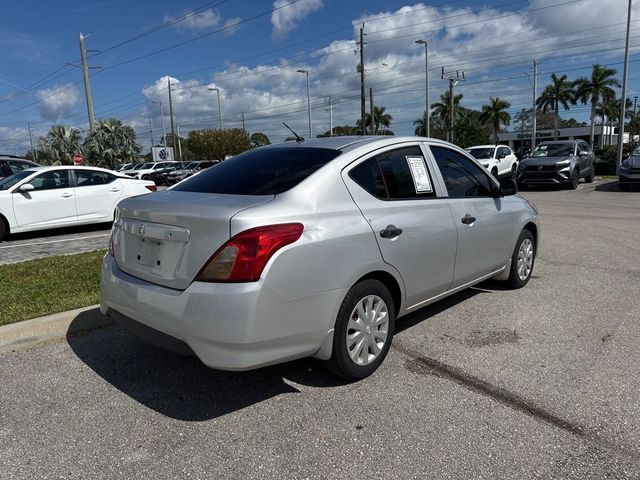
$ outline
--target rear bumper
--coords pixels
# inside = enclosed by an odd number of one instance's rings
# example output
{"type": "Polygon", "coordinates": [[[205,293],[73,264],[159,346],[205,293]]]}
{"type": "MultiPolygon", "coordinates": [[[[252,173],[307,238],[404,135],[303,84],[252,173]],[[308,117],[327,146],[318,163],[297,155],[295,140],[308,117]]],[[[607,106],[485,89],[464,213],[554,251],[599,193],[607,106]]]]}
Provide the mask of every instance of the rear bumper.
{"type": "Polygon", "coordinates": [[[295,298],[284,298],[262,280],[254,283],[234,284],[221,284],[194,282],[184,291],[167,288],[130,276],[119,269],[114,258],[107,254],[103,261],[101,276],[101,311],[120,323],[131,332],[163,348],[184,353],[191,351],[208,367],[226,370],[246,370],[303,357],[312,356],[318,352],[333,326],[338,306],[346,293],[346,288],[295,298]]]}

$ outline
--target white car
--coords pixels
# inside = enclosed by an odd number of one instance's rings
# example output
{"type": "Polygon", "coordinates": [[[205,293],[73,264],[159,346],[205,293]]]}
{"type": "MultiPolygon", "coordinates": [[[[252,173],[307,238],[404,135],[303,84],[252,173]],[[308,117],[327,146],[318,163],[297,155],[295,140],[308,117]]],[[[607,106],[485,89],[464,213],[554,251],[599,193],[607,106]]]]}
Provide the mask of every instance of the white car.
{"type": "Polygon", "coordinates": [[[0,240],[10,233],[15,233],[52,228],[113,221],[116,204],[123,199],[156,191],[156,186],[152,181],[139,180],[101,168],[78,166],[56,166],[54,167],[36,167],[23,170],[0,181],[0,240]]]}
{"type": "Polygon", "coordinates": [[[482,145],[471,147],[465,150],[475,158],[496,178],[503,175],[510,174],[514,177],[517,171],[518,161],[516,156],[508,146],[500,145],[482,145]]]}
{"type": "Polygon", "coordinates": [[[167,161],[163,162],[149,162],[141,166],[141,168],[133,170],[127,170],[125,173],[138,179],[144,179],[146,175],[148,175],[156,171],[161,170],[172,164],[179,163],[174,161],[167,161]]]}

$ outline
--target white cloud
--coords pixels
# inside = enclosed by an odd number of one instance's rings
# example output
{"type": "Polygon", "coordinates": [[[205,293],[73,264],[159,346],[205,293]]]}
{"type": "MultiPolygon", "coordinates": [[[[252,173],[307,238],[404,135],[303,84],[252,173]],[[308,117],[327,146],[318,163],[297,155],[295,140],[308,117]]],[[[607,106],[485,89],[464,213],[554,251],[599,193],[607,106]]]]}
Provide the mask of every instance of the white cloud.
{"type": "Polygon", "coordinates": [[[80,91],[72,84],[54,86],[48,89],[39,90],[35,95],[39,101],[38,108],[42,117],[47,120],[54,122],[61,117],[71,114],[73,109],[80,99],[80,91]]]}
{"type": "Polygon", "coordinates": [[[219,13],[212,9],[209,9],[195,14],[193,11],[189,11],[178,17],[174,17],[166,15],[164,18],[165,23],[174,21],[176,22],[173,26],[175,29],[180,30],[196,31],[205,29],[219,25],[222,19],[219,13]]]}
{"type": "Polygon", "coordinates": [[[273,37],[281,39],[285,37],[289,32],[297,27],[298,22],[305,18],[309,15],[319,10],[323,7],[323,0],[303,0],[290,5],[286,5],[292,1],[288,0],[275,0],[272,6],[276,9],[271,16],[271,23],[273,27],[273,37]]]}
{"type": "Polygon", "coordinates": [[[242,26],[237,24],[242,20],[240,17],[232,17],[234,18],[229,18],[223,23],[222,28],[224,29],[222,33],[226,36],[234,35],[240,28],[242,26]]]}

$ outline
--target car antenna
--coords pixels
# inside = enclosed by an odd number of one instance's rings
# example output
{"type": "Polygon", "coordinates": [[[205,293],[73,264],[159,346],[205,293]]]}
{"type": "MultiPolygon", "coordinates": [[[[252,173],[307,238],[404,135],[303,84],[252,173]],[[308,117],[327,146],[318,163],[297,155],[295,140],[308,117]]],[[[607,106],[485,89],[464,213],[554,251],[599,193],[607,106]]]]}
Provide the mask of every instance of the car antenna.
{"type": "Polygon", "coordinates": [[[284,126],[292,132],[296,139],[296,142],[303,142],[304,140],[304,138],[299,136],[295,131],[284,122],[282,122],[284,126]]]}

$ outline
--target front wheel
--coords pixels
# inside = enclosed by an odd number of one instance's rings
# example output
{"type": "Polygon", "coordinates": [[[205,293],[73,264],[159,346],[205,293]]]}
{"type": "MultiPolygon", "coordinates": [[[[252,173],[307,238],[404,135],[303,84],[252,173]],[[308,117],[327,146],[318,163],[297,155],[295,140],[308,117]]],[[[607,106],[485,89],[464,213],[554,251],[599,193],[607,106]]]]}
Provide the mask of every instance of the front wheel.
{"type": "Polygon", "coordinates": [[[358,283],[349,290],[343,301],[337,316],[333,341],[333,349],[331,358],[326,362],[326,366],[335,374],[349,380],[357,380],[365,378],[373,373],[379,366],[386,356],[390,347],[394,331],[395,321],[395,314],[393,298],[386,286],[377,280],[369,279],[358,283]]]}
{"type": "Polygon", "coordinates": [[[580,175],[578,169],[576,168],[571,172],[571,176],[569,181],[568,186],[569,189],[574,190],[578,188],[579,181],[580,175]]]}
{"type": "Polygon", "coordinates": [[[516,177],[517,173],[517,164],[514,163],[512,166],[511,171],[511,175],[514,179],[516,177]]]}
{"type": "Polygon", "coordinates": [[[533,234],[528,230],[523,230],[519,237],[512,254],[511,261],[510,274],[506,282],[509,287],[516,289],[524,287],[530,279],[533,269],[535,260],[536,250],[535,240],[533,234]]]}
{"type": "Polygon", "coordinates": [[[5,237],[7,233],[7,226],[1,216],[0,219],[0,241],[2,241],[5,237]]]}

